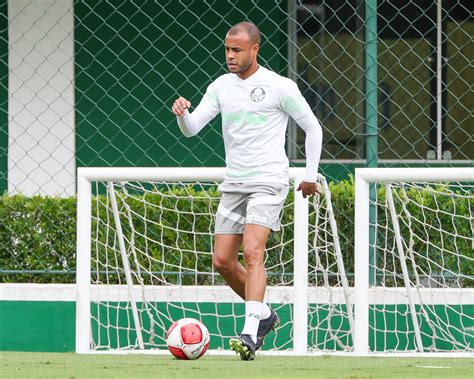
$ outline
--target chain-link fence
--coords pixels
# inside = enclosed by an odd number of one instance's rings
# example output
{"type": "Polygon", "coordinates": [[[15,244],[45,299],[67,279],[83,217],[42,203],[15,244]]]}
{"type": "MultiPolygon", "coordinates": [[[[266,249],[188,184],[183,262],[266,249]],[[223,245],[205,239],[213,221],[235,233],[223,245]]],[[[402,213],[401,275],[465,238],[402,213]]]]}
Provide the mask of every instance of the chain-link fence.
{"type": "MultiPolygon", "coordinates": [[[[74,272],[74,207],[68,202],[75,193],[75,168],[79,166],[224,166],[224,152],[219,117],[193,139],[184,139],[169,108],[178,94],[187,97],[196,107],[210,81],[225,73],[223,39],[230,26],[242,20],[251,20],[261,28],[263,36],[259,63],[295,80],[323,126],[324,134],[321,172],[334,181],[344,179],[358,166],[423,165],[472,165],[474,155],[472,110],[474,105],[471,86],[474,79],[472,38],[474,25],[468,0],[409,1],[364,0],[184,1],[9,0],[0,3],[0,190],[6,194],[0,199],[0,210],[3,220],[20,220],[24,224],[5,222],[0,227],[0,270],[8,272],[9,280],[23,280],[10,274],[16,272],[74,272]],[[63,205],[39,204],[38,195],[60,195],[63,205]],[[50,239],[44,239],[45,231],[54,231],[50,239]],[[19,243],[28,247],[19,251],[19,243]]],[[[291,122],[288,129],[287,152],[293,165],[304,165],[304,134],[291,122]]],[[[348,213],[346,221],[352,223],[352,215],[348,213]]]]}

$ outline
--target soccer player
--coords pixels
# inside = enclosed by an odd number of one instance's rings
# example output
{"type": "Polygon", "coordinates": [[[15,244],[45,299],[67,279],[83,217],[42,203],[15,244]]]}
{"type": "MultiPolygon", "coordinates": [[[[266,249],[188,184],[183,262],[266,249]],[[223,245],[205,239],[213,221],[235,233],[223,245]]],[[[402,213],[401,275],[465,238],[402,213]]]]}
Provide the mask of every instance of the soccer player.
{"type": "Polygon", "coordinates": [[[221,112],[226,159],[225,181],[220,185],[221,198],[216,217],[213,265],[235,292],[245,300],[245,324],[240,335],[230,340],[230,348],[239,353],[242,360],[253,360],[257,349],[262,346],[265,336],[279,324],[279,319],[275,311],[263,302],[266,289],[266,274],[264,264],[264,252],[267,240],[272,230],[277,231],[280,227],[280,213],[288,191],[289,181],[288,172],[289,162],[285,152],[285,136],[289,115],[305,132],[306,169],[304,178],[297,189],[306,197],[320,192],[316,179],[322,144],[322,128],[294,81],[279,75],[259,65],[257,59],[261,38],[260,30],[252,22],[244,21],[230,28],[224,41],[226,62],[229,72],[219,77],[209,85],[199,105],[190,113],[191,102],[180,96],[172,106],[172,112],[176,115],[179,127],[186,137],[194,136],[211,120],[221,112]],[[244,266],[237,260],[241,245],[243,249],[244,266]]]}

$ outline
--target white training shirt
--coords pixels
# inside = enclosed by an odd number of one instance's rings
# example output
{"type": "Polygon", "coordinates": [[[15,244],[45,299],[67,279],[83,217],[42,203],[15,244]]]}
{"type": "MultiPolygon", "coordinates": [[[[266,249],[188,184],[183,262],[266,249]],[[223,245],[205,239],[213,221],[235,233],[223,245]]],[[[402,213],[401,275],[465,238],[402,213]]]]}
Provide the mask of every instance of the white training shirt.
{"type": "Polygon", "coordinates": [[[306,133],[306,141],[305,145],[307,164],[304,181],[315,182],[321,152],[322,132],[320,125],[294,81],[279,75],[263,67],[259,67],[257,71],[245,80],[232,73],[222,75],[208,86],[206,93],[198,106],[191,114],[187,112],[183,117],[178,117],[178,124],[185,137],[195,135],[220,112],[222,116],[222,127],[226,158],[225,182],[271,182],[288,183],[288,171],[289,163],[285,150],[285,138],[289,115],[291,116],[306,133]]]}

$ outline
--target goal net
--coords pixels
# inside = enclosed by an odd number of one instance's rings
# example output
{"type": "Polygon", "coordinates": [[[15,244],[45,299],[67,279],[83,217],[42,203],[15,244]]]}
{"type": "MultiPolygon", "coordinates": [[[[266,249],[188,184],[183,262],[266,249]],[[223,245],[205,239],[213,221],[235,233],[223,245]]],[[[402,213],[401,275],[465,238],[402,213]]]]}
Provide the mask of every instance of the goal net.
{"type": "Polygon", "coordinates": [[[474,168],[460,169],[356,169],[356,273],[356,328],[358,341],[354,349],[359,352],[429,352],[474,353],[474,168]]]}
{"type": "MultiPolygon", "coordinates": [[[[239,334],[244,324],[244,303],[225,283],[212,266],[214,216],[219,202],[218,186],[225,172],[219,168],[122,168],[89,168],[78,170],[78,247],[76,351],[81,352],[166,352],[165,334],[173,321],[185,317],[199,318],[209,329],[211,336],[210,351],[227,351],[229,338],[239,334]]],[[[353,320],[350,289],[345,273],[328,187],[323,176],[319,178],[325,193],[309,201],[291,190],[297,177],[302,174],[301,169],[290,169],[292,185],[281,216],[282,231],[272,233],[267,245],[265,259],[268,281],[266,300],[276,311],[281,319],[281,327],[267,337],[261,351],[294,354],[305,354],[310,351],[348,351],[352,349],[353,320]]]]}

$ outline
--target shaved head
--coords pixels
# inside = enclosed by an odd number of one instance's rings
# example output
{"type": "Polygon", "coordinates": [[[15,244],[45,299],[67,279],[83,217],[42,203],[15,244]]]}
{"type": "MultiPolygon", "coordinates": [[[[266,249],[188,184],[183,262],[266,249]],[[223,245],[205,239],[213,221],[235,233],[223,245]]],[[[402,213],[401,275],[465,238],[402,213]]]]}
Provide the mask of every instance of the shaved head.
{"type": "Polygon", "coordinates": [[[231,36],[244,32],[249,36],[249,40],[254,44],[260,44],[261,38],[261,33],[257,26],[251,22],[247,21],[243,21],[236,24],[230,28],[227,34],[227,35],[231,36]]]}

